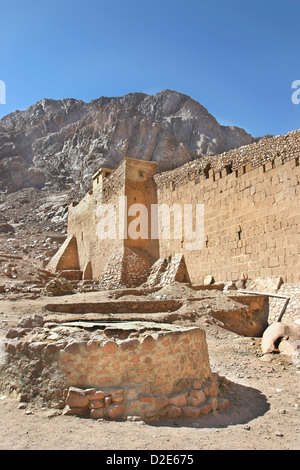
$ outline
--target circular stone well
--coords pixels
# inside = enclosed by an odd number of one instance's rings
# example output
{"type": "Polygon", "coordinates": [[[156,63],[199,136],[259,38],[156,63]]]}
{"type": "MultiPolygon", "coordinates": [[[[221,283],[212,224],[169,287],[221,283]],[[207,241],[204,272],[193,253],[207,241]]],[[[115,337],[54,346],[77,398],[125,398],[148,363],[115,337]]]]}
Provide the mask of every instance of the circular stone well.
{"type": "Polygon", "coordinates": [[[9,331],[6,338],[4,360],[2,354],[0,389],[20,394],[23,401],[36,401],[63,409],[63,413],[109,419],[141,419],[152,423],[162,418],[194,418],[228,406],[228,401],[219,398],[219,382],[223,379],[212,373],[209,362],[205,331],[199,328],[149,322],[117,322],[77,321],[65,323],[44,323],[43,317],[33,316],[22,320],[18,327],[9,331]]]}

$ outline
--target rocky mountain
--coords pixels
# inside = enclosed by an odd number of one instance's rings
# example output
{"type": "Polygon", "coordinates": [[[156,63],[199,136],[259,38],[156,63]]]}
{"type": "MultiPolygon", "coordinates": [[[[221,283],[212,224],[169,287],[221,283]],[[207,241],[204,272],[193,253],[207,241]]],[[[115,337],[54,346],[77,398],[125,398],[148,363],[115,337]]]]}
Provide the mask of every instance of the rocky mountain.
{"type": "Polygon", "coordinates": [[[153,96],[141,93],[134,93],[119,97],[102,97],[88,103],[73,99],[54,100],[44,99],[23,111],[16,111],[4,117],[0,122],[0,190],[2,194],[12,193],[26,188],[45,189],[49,188],[53,192],[75,189],[80,193],[90,189],[92,175],[101,166],[113,168],[125,157],[129,157],[158,162],[160,171],[173,169],[203,155],[216,155],[228,150],[254,142],[253,137],[240,128],[221,126],[211,114],[200,104],[186,95],[170,90],[165,90],[153,96]]]}

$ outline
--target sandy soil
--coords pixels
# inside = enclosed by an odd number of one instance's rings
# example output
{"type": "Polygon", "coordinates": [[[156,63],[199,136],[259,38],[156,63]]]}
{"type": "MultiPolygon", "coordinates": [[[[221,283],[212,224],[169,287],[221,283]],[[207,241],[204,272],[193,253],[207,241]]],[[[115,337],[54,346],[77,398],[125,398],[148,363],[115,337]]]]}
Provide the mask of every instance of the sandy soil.
{"type": "MultiPolygon", "coordinates": [[[[197,420],[168,420],[152,426],[141,422],[109,422],[61,415],[59,410],[51,409],[37,409],[28,404],[26,408],[19,408],[20,403],[15,399],[0,394],[0,450],[7,450],[174,450],[300,450],[299,420],[300,382],[299,378],[300,368],[290,357],[281,354],[262,356],[260,349],[261,338],[241,337],[214,324],[207,323],[205,327],[212,371],[224,376],[234,383],[226,393],[231,405],[227,410],[214,415],[210,414],[197,420]]],[[[27,299],[23,296],[3,296],[0,306],[0,336],[4,336],[9,328],[15,325],[25,315],[41,311],[42,305],[49,302],[49,298],[27,299]]]]}

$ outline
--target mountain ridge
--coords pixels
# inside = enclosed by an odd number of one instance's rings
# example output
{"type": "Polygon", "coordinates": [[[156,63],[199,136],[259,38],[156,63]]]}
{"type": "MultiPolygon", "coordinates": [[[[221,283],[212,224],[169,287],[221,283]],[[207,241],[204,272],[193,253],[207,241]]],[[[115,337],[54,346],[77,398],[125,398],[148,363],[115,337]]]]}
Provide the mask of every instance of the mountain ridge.
{"type": "Polygon", "coordinates": [[[137,92],[118,97],[100,97],[87,103],[73,98],[58,100],[45,98],[22,111],[18,110],[3,117],[0,122],[0,191],[11,193],[27,187],[41,188],[50,187],[54,190],[64,190],[76,185],[83,191],[89,187],[91,175],[101,166],[113,168],[125,157],[129,157],[158,162],[159,172],[176,168],[188,162],[206,155],[216,155],[240,146],[255,142],[256,139],[238,126],[221,126],[206,108],[186,94],[167,89],[153,95],[137,92]]]}

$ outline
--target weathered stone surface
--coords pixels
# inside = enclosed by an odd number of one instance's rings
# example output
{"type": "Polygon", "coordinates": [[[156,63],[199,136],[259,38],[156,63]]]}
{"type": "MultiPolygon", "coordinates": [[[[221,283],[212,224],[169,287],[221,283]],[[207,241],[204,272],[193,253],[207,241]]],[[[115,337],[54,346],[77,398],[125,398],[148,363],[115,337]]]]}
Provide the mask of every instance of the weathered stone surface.
{"type": "Polygon", "coordinates": [[[40,315],[35,315],[37,314],[33,315],[23,318],[19,321],[17,326],[21,328],[30,328],[39,327],[43,326],[43,317],[40,315]]]}
{"type": "Polygon", "coordinates": [[[92,392],[87,394],[87,392],[85,392],[88,396],[89,400],[103,400],[105,397],[106,396],[104,392],[100,391],[96,391],[96,389],[89,389],[93,391],[92,392]]]}
{"type": "Polygon", "coordinates": [[[55,296],[59,296],[72,294],[75,292],[73,287],[71,283],[65,279],[61,278],[56,278],[51,280],[45,285],[45,289],[46,293],[55,296]]]}
{"type": "Polygon", "coordinates": [[[104,404],[107,409],[112,402],[112,397],[110,396],[106,396],[104,399],[104,404]]]}
{"type": "Polygon", "coordinates": [[[181,408],[176,406],[170,405],[169,405],[167,409],[168,411],[168,417],[172,419],[173,418],[177,418],[181,416],[181,408]]]}
{"type": "Polygon", "coordinates": [[[169,398],[169,404],[177,407],[181,407],[186,405],[187,403],[187,398],[188,392],[180,394],[179,394],[175,396],[169,398]]]}
{"type": "Polygon", "coordinates": [[[218,407],[218,399],[216,397],[212,397],[208,400],[208,404],[211,405],[212,409],[212,411],[215,411],[218,407]]]}
{"type": "Polygon", "coordinates": [[[70,387],[68,393],[68,395],[66,399],[66,403],[69,407],[74,408],[78,408],[87,407],[89,403],[89,399],[87,397],[84,392],[84,390],[74,387],[70,387]]]}
{"type": "Polygon", "coordinates": [[[66,406],[64,410],[63,411],[63,415],[84,416],[86,415],[87,411],[87,409],[82,407],[74,407],[66,406]]]}
{"type": "Polygon", "coordinates": [[[130,338],[128,338],[120,343],[119,345],[122,350],[134,350],[140,343],[138,339],[130,338]]]}
{"type": "Polygon", "coordinates": [[[93,399],[91,397],[95,395],[96,391],[96,389],[94,388],[87,388],[89,389],[85,389],[84,392],[86,396],[88,396],[89,399],[93,399]]]}
{"type": "Polygon", "coordinates": [[[196,380],[194,380],[193,383],[193,387],[194,389],[198,389],[201,390],[202,386],[202,381],[198,379],[196,380]]]}
{"type": "Polygon", "coordinates": [[[108,417],[114,420],[116,420],[121,419],[125,411],[125,405],[117,404],[118,405],[113,405],[108,408],[107,411],[108,417]]]}
{"type": "Polygon", "coordinates": [[[95,408],[97,409],[92,409],[90,412],[90,417],[94,419],[100,419],[104,418],[105,412],[103,408],[95,408]]]}
{"type": "Polygon", "coordinates": [[[23,328],[12,328],[10,329],[9,329],[6,335],[7,338],[11,338],[11,339],[24,336],[28,330],[23,328]]]}
{"type": "Polygon", "coordinates": [[[156,342],[152,336],[150,335],[146,335],[143,340],[142,343],[142,349],[145,350],[150,351],[155,347],[156,343],[156,342]]]}
{"type": "Polygon", "coordinates": [[[195,398],[197,399],[199,404],[203,403],[206,399],[206,396],[203,390],[194,390],[190,392],[190,397],[195,398]]]}
{"type": "Polygon", "coordinates": [[[122,402],[124,398],[123,395],[116,395],[112,396],[112,402],[115,403],[120,403],[122,402]]]}
{"type": "Polygon", "coordinates": [[[194,397],[188,396],[186,400],[188,406],[191,406],[196,407],[200,405],[200,401],[199,399],[194,397]]]}
{"type": "Polygon", "coordinates": [[[155,397],[155,401],[156,409],[160,410],[164,408],[168,405],[169,401],[168,398],[163,396],[164,397],[155,397]]]}
{"type": "Polygon", "coordinates": [[[208,403],[205,403],[201,406],[199,408],[199,416],[203,415],[207,415],[208,414],[212,411],[213,411],[213,406],[211,402],[206,402],[208,403]]]}
{"type": "Polygon", "coordinates": [[[116,342],[112,341],[108,340],[110,341],[107,341],[102,345],[104,353],[107,354],[113,354],[118,350],[118,346],[116,342]]]}
{"type": "Polygon", "coordinates": [[[182,417],[187,418],[196,418],[198,417],[200,413],[199,408],[192,406],[183,406],[182,409],[182,417]]]}
{"type": "Polygon", "coordinates": [[[216,381],[213,381],[209,388],[209,396],[212,397],[217,396],[218,394],[218,385],[216,381]]]}
{"type": "Polygon", "coordinates": [[[99,400],[91,400],[88,405],[90,409],[95,409],[104,407],[104,402],[99,400]]]}
{"type": "Polygon", "coordinates": [[[82,342],[75,340],[71,340],[65,347],[65,351],[72,354],[76,354],[80,353],[80,346],[82,343],[82,342]]]}
{"type": "Polygon", "coordinates": [[[15,231],[14,227],[11,225],[7,223],[0,223],[0,233],[14,233],[15,231]]]}
{"type": "Polygon", "coordinates": [[[139,401],[142,403],[152,404],[154,401],[154,397],[150,395],[148,396],[141,396],[139,397],[139,401]]]}

